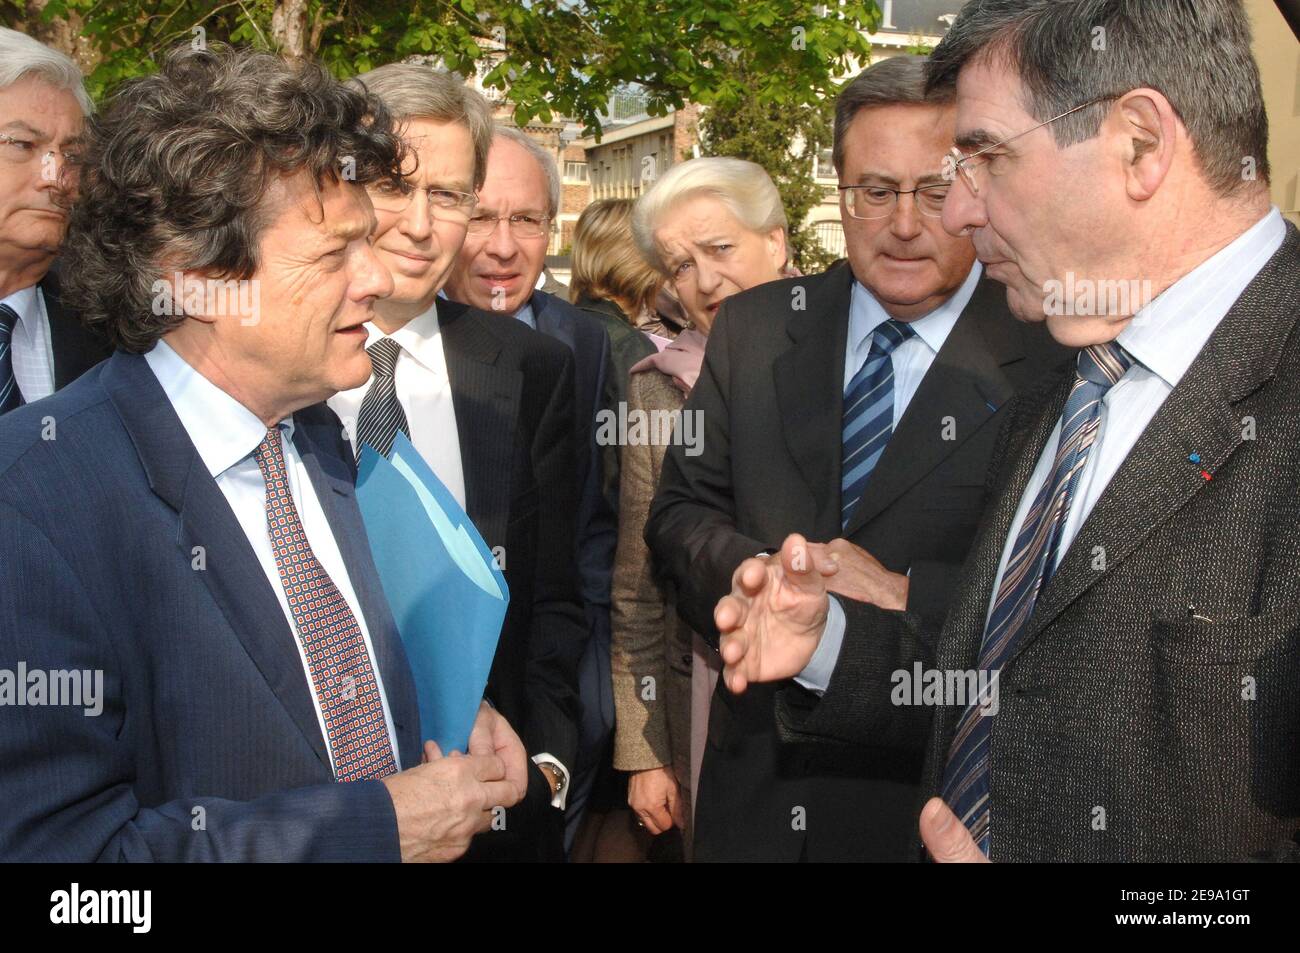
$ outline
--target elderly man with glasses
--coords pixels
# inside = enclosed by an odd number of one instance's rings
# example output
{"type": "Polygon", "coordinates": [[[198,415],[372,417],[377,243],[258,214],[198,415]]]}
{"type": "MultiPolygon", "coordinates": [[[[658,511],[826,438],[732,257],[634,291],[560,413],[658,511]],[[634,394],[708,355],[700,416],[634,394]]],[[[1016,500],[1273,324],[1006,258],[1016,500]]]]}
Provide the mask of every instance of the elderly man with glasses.
{"type": "Polygon", "coordinates": [[[575,485],[579,500],[577,531],[578,570],[589,635],[580,666],[581,726],[577,762],[554,758],[546,769],[555,795],[555,806],[566,811],[566,841],[571,846],[612,737],[614,707],[609,655],[611,586],[617,530],[618,447],[596,445],[597,413],[616,409],[620,389],[614,379],[610,338],[597,317],[539,289],[560,203],[561,179],[554,156],[515,127],[495,126],[484,179],[464,244],[447,282],[446,296],[484,311],[505,315],[566,345],[573,355],[576,458],[575,485]]]}
{"type": "Polygon", "coordinates": [[[55,264],[77,186],[77,170],[84,119],[93,110],[78,68],[69,58],[16,31],[0,27],[0,415],[46,396],[71,382],[110,353],[106,340],[84,328],[62,302],[55,264]]]}

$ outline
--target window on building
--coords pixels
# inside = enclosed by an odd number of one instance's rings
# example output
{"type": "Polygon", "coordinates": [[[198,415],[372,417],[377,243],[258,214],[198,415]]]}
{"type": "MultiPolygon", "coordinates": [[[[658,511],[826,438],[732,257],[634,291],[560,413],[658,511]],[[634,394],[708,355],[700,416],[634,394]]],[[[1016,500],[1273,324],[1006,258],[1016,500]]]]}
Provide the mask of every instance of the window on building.
{"type": "Polygon", "coordinates": [[[828,147],[819,151],[815,159],[814,173],[815,177],[820,179],[833,178],[837,178],[832,159],[832,149],[828,147]]]}
{"type": "Polygon", "coordinates": [[[814,233],[819,243],[824,250],[838,258],[845,256],[846,246],[843,228],[839,221],[825,221],[814,224],[814,233]]]}
{"type": "Polygon", "coordinates": [[[586,162],[576,161],[566,161],[564,165],[564,178],[573,181],[586,182],[588,179],[588,166],[586,162]]]}

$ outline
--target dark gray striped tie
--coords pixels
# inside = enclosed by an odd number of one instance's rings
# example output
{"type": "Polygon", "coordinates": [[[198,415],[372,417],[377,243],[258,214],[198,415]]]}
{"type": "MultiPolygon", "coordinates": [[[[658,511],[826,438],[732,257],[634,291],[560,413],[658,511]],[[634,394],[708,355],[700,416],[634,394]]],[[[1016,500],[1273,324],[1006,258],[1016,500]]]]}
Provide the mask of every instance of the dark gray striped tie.
{"type": "Polygon", "coordinates": [[[410,432],[406,415],[398,400],[395,389],[395,364],[401,352],[401,345],[391,338],[385,337],[366,347],[372,362],[373,381],[361,404],[356,431],[356,456],[360,457],[361,448],[367,444],[386,457],[390,453],[396,434],[399,430],[409,438],[410,432]]]}
{"type": "Polygon", "coordinates": [[[0,416],[20,406],[25,403],[15,376],[12,355],[12,336],[19,317],[16,311],[7,305],[0,304],[0,416]]]}

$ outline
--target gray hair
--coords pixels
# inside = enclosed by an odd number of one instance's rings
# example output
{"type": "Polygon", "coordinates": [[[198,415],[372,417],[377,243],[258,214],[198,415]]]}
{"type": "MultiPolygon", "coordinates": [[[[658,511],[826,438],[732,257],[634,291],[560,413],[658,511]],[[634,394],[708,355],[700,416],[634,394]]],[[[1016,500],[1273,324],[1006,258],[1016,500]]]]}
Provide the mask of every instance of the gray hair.
{"type": "Polygon", "coordinates": [[[899,104],[948,105],[954,101],[954,92],[946,88],[926,93],[926,56],[901,54],[881,61],[865,69],[843,87],[836,99],[832,156],[833,166],[842,176],[846,134],[858,112],[866,108],[899,104]]]}
{"type": "Polygon", "coordinates": [[[420,65],[394,63],[382,66],[353,78],[348,82],[380,99],[394,119],[400,122],[421,119],[460,123],[466,127],[473,143],[474,157],[473,186],[476,190],[482,186],[486,174],[487,158],[492,139],[494,123],[487,100],[454,74],[420,65]]]}
{"type": "Polygon", "coordinates": [[[73,60],[62,53],[47,46],[24,34],[8,28],[0,27],[0,89],[7,88],[27,76],[34,75],[51,86],[72,93],[85,115],[93,113],[93,104],[85,89],[81,71],[73,60]]]}
{"type": "Polygon", "coordinates": [[[519,145],[535,158],[541,167],[548,186],[548,217],[553,219],[559,210],[561,194],[561,178],[555,158],[524,132],[515,127],[497,123],[494,131],[495,137],[506,139],[519,145]]]}
{"type": "MultiPolygon", "coordinates": [[[[961,69],[968,63],[993,59],[1015,70],[1024,89],[1024,109],[1037,120],[1045,121],[1083,103],[1120,96],[1144,86],[1162,92],[1186,127],[1206,182],[1223,197],[1244,187],[1243,160],[1253,158],[1258,180],[1268,183],[1268,127],[1257,65],[1252,54],[1250,25],[1240,0],[1166,0],[968,0],[941,44],[930,56],[927,89],[954,89],[961,69]]],[[[1097,136],[1105,111],[1103,102],[1065,117],[1052,126],[1056,142],[1062,148],[1097,136]]]]}
{"type": "Polygon", "coordinates": [[[702,157],[674,165],[637,200],[633,216],[633,233],[637,246],[646,260],[662,273],[667,275],[667,267],[660,254],[654,234],[666,213],[684,199],[702,194],[716,196],[747,229],[764,234],[778,227],[786,230],[788,223],[779,192],[766,171],[754,162],[732,157],[702,157]]]}

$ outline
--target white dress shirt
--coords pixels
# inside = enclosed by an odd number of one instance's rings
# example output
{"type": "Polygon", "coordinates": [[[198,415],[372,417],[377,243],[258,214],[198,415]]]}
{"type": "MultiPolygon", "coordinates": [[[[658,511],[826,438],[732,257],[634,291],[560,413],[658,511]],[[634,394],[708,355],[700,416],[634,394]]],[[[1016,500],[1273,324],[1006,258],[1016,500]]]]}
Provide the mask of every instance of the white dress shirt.
{"type": "MultiPolygon", "coordinates": [[[[1075,489],[1057,553],[1057,565],[1095,505],[1141,435],[1238,298],[1283,243],[1286,223],[1275,206],[1258,223],[1168,288],[1137,313],[1116,339],[1136,361],[1102,399],[1098,432],[1075,489]]],[[[987,623],[1019,530],[1032,503],[1053,470],[1060,432],[1059,420],[1041,452],[1035,470],[1027,484],[1004,545],[986,616],[987,623]]],[[[826,690],[846,632],[843,610],[832,598],[823,637],[808,667],[799,676],[800,683],[817,692],[826,690]]]]}
{"type": "MultiPolygon", "coordinates": [[[[319,700],[313,685],[306,653],[279,574],[267,525],[265,483],[254,454],[269,429],[248,409],[199,373],[162,340],[145,357],[200,457],[226,499],[245,534],[278,601],[293,634],[322,735],[334,767],[334,755],[319,700]]],[[[279,424],[290,492],[312,551],[335,585],[357,621],[372,664],[395,763],[400,764],[396,736],[373,644],[339,547],[300,456],[292,441],[294,423],[291,416],[279,424]]]]}
{"type": "MultiPolygon", "coordinates": [[[[915,334],[905,340],[892,351],[894,407],[893,427],[897,426],[924,377],[970,299],[982,275],[982,265],[976,261],[964,282],[953,295],[931,312],[908,323],[915,334]]],[[[856,279],[852,286],[842,391],[847,391],[849,384],[864,364],[869,354],[875,329],[891,317],[868,289],[856,279]]]]}
{"type": "MultiPolygon", "coordinates": [[[[1102,399],[1097,433],[1075,487],[1056,555],[1055,570],[1105,489],[1167,397],[1173,391],[1226,314],[1285,239],[1285,223],[1278,208],[1273,208],[1258,223],[1168,288],[1137,313],[1115,340],[1134,358],[1134,363],[1102,399]]],[[[1024,517],[1054,468],[1061,427],[1059,419],[1042,451],[1035,470],[1026,487],[1003,550],[989,607],[989,615],[1024,517]]]]}
{"type": "MultiPolygon", "coordinates": [[[[396,396],[406,415],[413,446],[464,509],[466,500],[462,459],[451,388],[437,315],[436,300],[428,310],[390,335],[402,348],[394,367],[396,396]]],[[[354,447],[356,423],[364,396],[373,382],[373,377],[364,386],[334,395],[327,402],[339,416],[354,447]]],[[[563,810],[567,801],[570,775],[566,767],[550,754],[544,752],[531,758],[536,763],[551,763],[564,777],[564,787],[552,800],[552,805],[563,810]]],[[[385,335],[371,323],[367,323],[367,348],[385,335]]]]}
{"type": "MultiPolygon", "coordinates": [[[[463,509],[466,504],[464,476],[454,405],[435,302],[425,311],[389,336],[402,347],[394,367],[396,396],[406,415],[412,444],[463,509]]],[[[349,438],[355,448],[355,431],[362,401],[373,382],[373,376],[364,386],[338,393],[327,402],[342,420],[349,438]]],[[[386,335],[372,323],[366,323],[367,348],[386,335]]]]}
{"type": "Polygon", "coordinates": [[[25,402],[30,403],[50,395],[55,389],[53,354],[50,327],[43,295],[37,285],[19,290],[4,298],[0,303],[7,305],[17,313],[18,319],[12,334],[11,349],[15,379],[25,402]]]}

